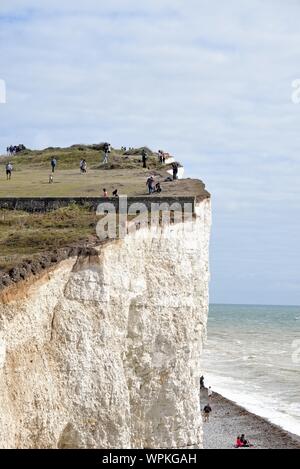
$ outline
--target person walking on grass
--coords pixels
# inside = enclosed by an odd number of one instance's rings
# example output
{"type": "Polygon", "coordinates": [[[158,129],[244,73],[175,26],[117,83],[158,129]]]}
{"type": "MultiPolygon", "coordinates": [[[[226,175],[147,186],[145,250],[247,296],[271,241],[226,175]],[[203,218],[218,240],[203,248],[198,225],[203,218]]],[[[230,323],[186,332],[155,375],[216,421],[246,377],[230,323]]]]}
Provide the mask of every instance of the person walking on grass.
{"type": "Polygon", "coordinates": [[[52,174],[53,172],[54,174],[57,165],[57,161],[56,158],[53,157],[51,161],[52,174]]]}
{"type": "Polygon", "coordinates": [[[210,418],[210,414],[212,411],[212,409],[209,403],[204,407],[203,412],[204,422],[208,423],[210,418]]]}
{"type": "Polygon", "coordinates": [[[154,180],[153,176],[152,176],[148,177],[148,178],[146,182],[146,186],[147,184],[149,194],[152,194],[154,191],[154,180]]]}
{"type": "Polygon", "coordinates": [[[13,167],[11,163],[9,162],[6,166],[6,172],[7,180],[10,180],[11,179],[13,167]]]}
{"type": "Polygon", "coordinates": [[[87,164],[85,159],[84,159],[80,161],[80,172],[83,174],[87,173],[87,164]]]}
{"type": "Polygon", "coordinates": [[[104,154],[104,159],[102,163],[104,164],[108,164],[108,158],[109,154],[111,151],[111,145],[109,143],[105,143],[103,148],[104,154]]]}
{"type": "Polygon", "coordinates": [[[145,149],[143,149],[142,152],[142,156],[143,168],[147,168],[147,157],[148,159],[147,153],[145,149]]]}

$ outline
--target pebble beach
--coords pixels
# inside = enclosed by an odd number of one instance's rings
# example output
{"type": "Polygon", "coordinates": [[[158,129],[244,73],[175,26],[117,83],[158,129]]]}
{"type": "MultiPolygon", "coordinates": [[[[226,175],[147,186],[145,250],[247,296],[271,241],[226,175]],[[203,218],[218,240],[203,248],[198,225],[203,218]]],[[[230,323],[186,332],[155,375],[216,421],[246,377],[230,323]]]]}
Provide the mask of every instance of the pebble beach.
{"type": "MultiPolygon", "coordinates": [[[[212,409],[209,423],[203,422],[204,442],[204,449],[234,449],[235,442],[238,435],[245,434],[246,439],[254,446],[248,449],[300,449],[300,437],[287,432],[256,415],[251,413],[215,392],[209,402],[212,409]]],[[[207,390],[205,389],[201,391],[201,410],[208,403],[207,390]]],[[[245,451],[246,448],[242,448],[238,451],[245,451]]]]}

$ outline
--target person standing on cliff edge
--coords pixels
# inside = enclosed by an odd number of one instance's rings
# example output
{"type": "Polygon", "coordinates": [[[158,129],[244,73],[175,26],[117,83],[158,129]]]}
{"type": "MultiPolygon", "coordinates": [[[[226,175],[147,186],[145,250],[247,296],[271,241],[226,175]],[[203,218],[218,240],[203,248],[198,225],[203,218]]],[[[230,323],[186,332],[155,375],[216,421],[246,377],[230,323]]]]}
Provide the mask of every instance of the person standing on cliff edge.
{"type": "Polygon", "coordinates": [[[178,178],[178,164],[179,163],[176,162],[172,163],[173,175],[173,180],[177,180],[178,178]]]}

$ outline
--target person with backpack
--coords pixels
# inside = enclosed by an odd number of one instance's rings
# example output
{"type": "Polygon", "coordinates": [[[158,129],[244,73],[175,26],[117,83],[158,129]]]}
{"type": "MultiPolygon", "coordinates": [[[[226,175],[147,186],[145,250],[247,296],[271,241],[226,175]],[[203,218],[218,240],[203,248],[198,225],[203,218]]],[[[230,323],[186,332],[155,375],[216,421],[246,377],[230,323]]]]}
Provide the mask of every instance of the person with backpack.
{"type": "Polygon", "coordinates": [[[52,173],[54,173],[57,165],[57,162],[56,158],[53,157],[51,161],[52,173]]]}

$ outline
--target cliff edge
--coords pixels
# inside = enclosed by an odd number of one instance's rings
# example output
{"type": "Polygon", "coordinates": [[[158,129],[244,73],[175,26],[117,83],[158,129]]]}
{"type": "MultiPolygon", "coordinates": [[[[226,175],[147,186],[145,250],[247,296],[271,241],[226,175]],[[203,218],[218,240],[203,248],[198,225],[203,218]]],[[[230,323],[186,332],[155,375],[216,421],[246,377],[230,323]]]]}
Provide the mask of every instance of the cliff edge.
{"type": "Polygon", "coordinates": [[[202,446],[202,426],[199,403],[199,378],[202,343],[205,336],[208,307],[210,212],[210,198],[197,202],[195,217],[187,222],[139,229],[121,239],[98,245],[92,251],[73,253],[70,257],[59,262],[37,277],[31,277],[25,282],[17,282],[4,301],[0,302],[0,385],[1,404],[0,424],[0,448],[197,448],[202,446]]]}

